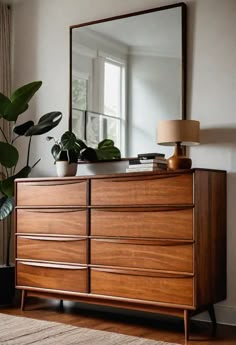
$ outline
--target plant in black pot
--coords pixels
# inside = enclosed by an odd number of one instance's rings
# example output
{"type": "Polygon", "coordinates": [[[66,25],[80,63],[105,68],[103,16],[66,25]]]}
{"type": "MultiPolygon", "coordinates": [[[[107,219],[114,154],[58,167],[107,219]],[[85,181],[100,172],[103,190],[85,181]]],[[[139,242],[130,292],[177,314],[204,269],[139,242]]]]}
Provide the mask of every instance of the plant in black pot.
{"type": "Polygon", "coordinates": [[[47,139],[48,141],[53,140],[54,144],[52,147],[51,152],[54,158],[57,170],[57,175],[61,177],[66,176],[71,176],[76,175],[77,165],[78,161],[88,161],[92,162],[100,160],[120,159],[120,150],[114,146],[114,142],[109,139],[105,139],[99,143],[97,148],[88,147],[82,139],[78,139],[74,133],[70,131],[67,131],[62,135],[60,140],[56,140],[54,137],[48,136],[47,139]]]}
{"type": "MultiPolygon", "coordinates": [[[[0,305],[10,303],[14,295],[14,267],[10,262],[10,251],[12,228],[12,212],[14,208],[14,180],[17,178],[24,178],[28,177],[32,169],[39,163],[40,159],[32,164],[30,162],[30,152],[32,137],[46,133],[58,125],[61,120],[62,116],[61,112],[55,111],[43,115],[36,124],[31,119],[17,126],[17,121],[28,108],[30,100],[42,85],[42,81],[36,81],[18,88],[9,98],[0,92],[0,116],[2,120],[2,124],[5,122],[9,124],[11,129],[10,135],[6,135],[0,124],[1,137],[0,142],[0,162],[2,170],[0,185],[0,227],[2,241],[0,249],[2,254],[2,263],[0,263],[0,305]],[[26,154],[26,161],[24,167],[18,170],[19,153],[15,144],[16,144],[20,137],[24,137],[28,138],[28,148],[26,154]]],[[[21,163],[24,161],[21,158],[21,163]]]]}

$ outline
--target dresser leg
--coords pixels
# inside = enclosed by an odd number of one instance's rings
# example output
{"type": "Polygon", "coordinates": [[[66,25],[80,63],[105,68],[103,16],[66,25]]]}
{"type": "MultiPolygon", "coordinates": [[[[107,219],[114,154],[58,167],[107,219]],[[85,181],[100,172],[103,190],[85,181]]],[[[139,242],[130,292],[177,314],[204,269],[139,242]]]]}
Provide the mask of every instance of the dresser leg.
{"type": "Polygon", "coordinates": [[[217,328],[216,317],[213,303],[212,305],[209,306],[208,311],[210,318],[212,322],[212,336],[215,336],[216,334],[216,326],[217,328]]]}
{"type": "Polygon", "coordinates": [[[190,321],[189,314],[188,310],[184,310],[184,323],[185,339],[185,343],[186,345],[189,339],[189,335],[190,321]]]}
{"type": "Polygon", "coordinates": [[[25,302],[26,294],[27,294],[25,290],[22,290],[21,301],[21,310],[24,311],[25,307],[25,302]]]}
{"type": "Polygon", "coordinates": [[[63,309],[63,300],[60,300],[60,307],[59,305],[60,309],[63,309]]]}

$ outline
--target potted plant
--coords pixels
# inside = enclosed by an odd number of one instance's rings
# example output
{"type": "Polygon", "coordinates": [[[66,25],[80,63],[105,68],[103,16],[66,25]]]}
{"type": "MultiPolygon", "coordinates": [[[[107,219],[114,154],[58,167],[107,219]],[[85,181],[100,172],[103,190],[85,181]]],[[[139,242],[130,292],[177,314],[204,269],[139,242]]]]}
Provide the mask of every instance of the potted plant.
{"type": "Polygon", "coordinates": [[[56,140],[54,137],[48,136],[47,139],[48,141],[53,140],[54,144],[51,149],[51,152],[53,156],[56,167],[57,174],[59,177],[68,176],[72,176],[76,175],[77,165],[78,158],[80,153],[82,142],[76,138],[73,132],[66,131],[61,137],[60,140],[56,140]]]}
{"type": "Polygon", "coordinates": [[[74,133],[70,131],[67,131],[62,135],[60,140],[56,140],[54,137],[48,136],[47,139],[48,141],[53,140],[54,144],[51,149],[51,152],[54,158],[57,170],[57,175],[61,177],[64,176],[72,176],[76,175],[77,166],[78,160],[95,161],[101,160],[120,159],[120,150],[114,146],[114,142],[110,139],[106,139],[100,142],[97,148],[88,147],[82,139],[78,139],[74,133]]]}
{"type": "Polygon", "coordinates": [[[12,226],[12,219],[11,215],[14,208],[14,179],[19,178],[28,177],[31,171],[41,159],[39,159],[31,165],[30,160],[30,152],[32,137],[46,133],[58,125],[61,120],[62,116],[61,112],[55,111],[43,115],[36,124],[31,119],[17,126],[18,118],[28,109],[30,100],[42,85],[42,81],[36,81],[18,88],[9,98],[0,92],[0,116],[2,120],[10,123],[12,129],[10,137],[6,136],[1,125],[0,129],[2,140],[0,140],[0,163],[3,169],[2,178],[0,182],[0,221],[5,222],[5,227],[4,240],[2,251],[4,254],[4,261],[0,268],[0,304],[7,304],[11,302],[14,294],[14,267],[10,263],[10,249],[12,226]],[[19,153],[15,145],[17,140],[23,136],[28,138],[28,147],[26,157],[26,165],[17,172],[17,165],[19,158],[19,153]]]}

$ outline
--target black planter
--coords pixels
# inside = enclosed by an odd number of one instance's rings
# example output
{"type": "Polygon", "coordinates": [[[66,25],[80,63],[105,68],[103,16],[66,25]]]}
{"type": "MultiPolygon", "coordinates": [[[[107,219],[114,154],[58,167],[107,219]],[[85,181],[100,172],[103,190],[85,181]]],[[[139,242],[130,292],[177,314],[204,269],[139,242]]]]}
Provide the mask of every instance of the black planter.
{"type": "Polygon", "coordinates": [[[0,305],[7,305],[12,304],[15,293],[15,267],[13,266],[0,266],[0,305]]]}

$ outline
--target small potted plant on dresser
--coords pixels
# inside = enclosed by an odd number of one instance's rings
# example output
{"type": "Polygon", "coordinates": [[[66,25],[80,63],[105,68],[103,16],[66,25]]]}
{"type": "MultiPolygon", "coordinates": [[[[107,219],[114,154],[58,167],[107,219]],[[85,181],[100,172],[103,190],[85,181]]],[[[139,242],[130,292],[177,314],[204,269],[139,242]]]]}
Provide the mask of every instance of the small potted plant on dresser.
{"type": "Polygon", "coordinates": [[[54,144],[51,149],[52,156],[56,165],[57,177],[72,176],[76,175],[78,161],[89,161],[95,162],[99,160],[120,159],[120,150],[114,146],[114,142],[109,139],[105,139],[98,144],[97,148],[88,147],[82,139],[78,139],[74,133],[70,131],[67,131],[62,135],[60,140],[56,140],[53,136],[48,136],[47,139],[49,141],[53,140],[54,144]]]}
{"type": "Polygon", "coordinates": [[[32,136],[39,135],[49,132],[53,128],[57,126],[61,120],[62,116],[61,112],[55,111],[43,115],[35,125],[31,119],[19,125],[16,125],[19,115],[22,115],[29,107],[28,103],[33,96],[42,85],[42,81],[36,81],[18,88],[9,98],[0,92],[0,116],[2,119],[2,123],[8,124],[11,133],[8,136],[0,125],[1,136],[0,143],[0,162],[2,169],[0,184],[0,244],[2,248],[0,248],[1,255],[0,270],[0,305],[6,305],[11,303],[13,299],[15,290],[14,275],[14,265],[11,264],[10,253],[12,230],[12,212],[14,208],[14,180],[17,178],[23,178],[28,177],[32,169],[39,163],[40,159],[30,165],[30,151],[32,136]],[[28,137],[28,147],[25,166],[17,171],[17,164],[19,160],[19,153],[15,145],[16,139],[23,136],[28,137]]]}
{"type": "Polygon", "coordinates": [[[62,135],[60,140],[56,140],[54,137],[50,136],[46,137],[48,141],[53,140],[54,144],[51,149],[51,152],[54,159],[54,164],[56,164],[56,171],[58,177],[71,176],[76,176],[78,158],[79,158],[82,142],[78,140],[73,132],[67,131],[62,135]]]}

